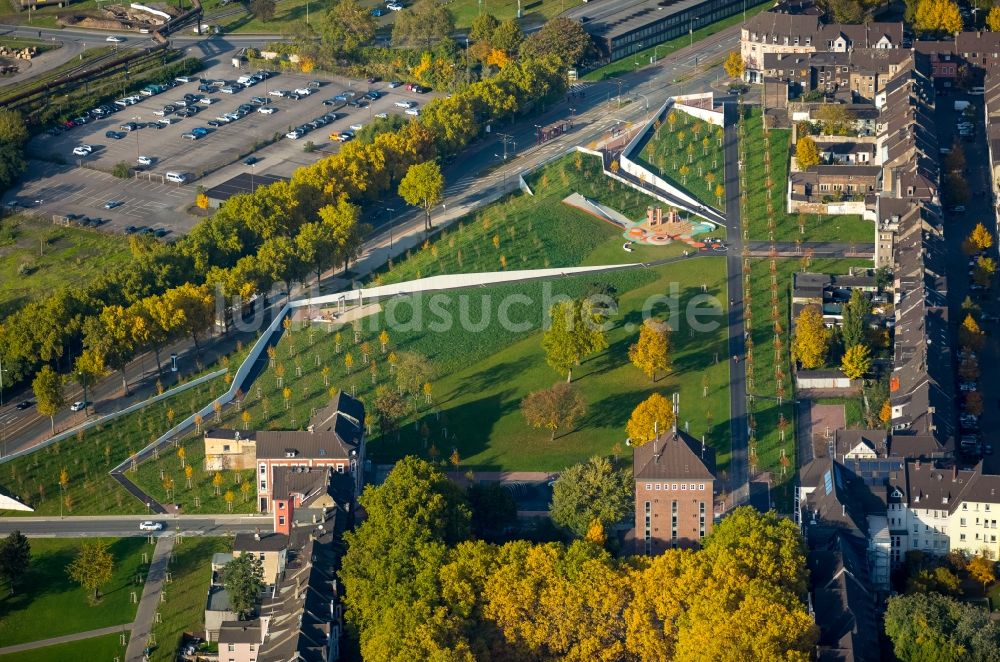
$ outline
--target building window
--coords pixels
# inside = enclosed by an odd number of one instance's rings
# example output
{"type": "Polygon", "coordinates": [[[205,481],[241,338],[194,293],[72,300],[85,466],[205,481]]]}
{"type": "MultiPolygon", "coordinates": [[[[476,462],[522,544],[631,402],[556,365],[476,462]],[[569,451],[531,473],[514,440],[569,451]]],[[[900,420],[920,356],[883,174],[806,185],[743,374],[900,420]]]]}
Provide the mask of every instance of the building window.
{"type": "Polygon", "coordinates": [[[344,472],[344,465],[342,464],[338,464],[337,463],[336,468],[338,474],[343,474],[344,472]]]}
{"type": "Polygon", "coordinates": [[[223,452],[229,452],[230,450],[230,445],[226,444],[224,445],[223,446],[223,452]]]}
{"type": "Polygon", "coordinates": [[[234,652],[235,650],[235,645],[233,644],[229,644],[228,647],[228,652],[234,652]]]}
{"type": "Polygon", "coordinates": [[[278,509],[280,510],[284,510],[285,508],[285,503],[286,502],[282,501],[278,503],[278,509]]]}
{"type": "Polygon", "coordinates": [[[674,499],[671,503],[671,536],[672,544],[676,545],[677,535],[678,513],[678,502],[674,499]]]}
{"type": "Polygon", "coordinates": [[[650,555],[652,552],[651,527],[651,502],[647,501],[645,503],[645,514],[644,537],[645,554],[650,555]]]}
{"type": "Polygon", "coordinates": [[[651,491],[652,489],[652,484],[647,483],[645,487],[645,488],[647,491],[651,491]]]}
{"type": "Polygon", "coordinates": [[[266,482],[265,480],[261,480],[260,483],[260,489],[262,490],[266,490],[266,482]]]}
{"type": "Polygon", "coordinates": [[[966,542],[966,535],[965,533],[961,533],[960,536],[960,541],[964,542],[965,540],[966,542]]]}
{"type": "Polygon", "coordinates": [[[283,516],[279,516],[279,525],[284,525],[286,520],[285,516],[281,515],[283,516]]]}
{"type": "Polygon", "coordinates": [[[266,471],[266,465],[261,464],[259,467],[259,472],[261,475],[265,475],[266,471]]]}
{"type": "Polygon", "coordinates": [[[700,502],[699,507],[699,538],[704,538],[706,534],[706,509],[705,502],[700,502]]]}
{"type": "Polygon", "coordinates": [[[655,489],[656,491],[660,491],[662,487],[660,483],[656,483],[658,484],[655,484],[655,489]]]}

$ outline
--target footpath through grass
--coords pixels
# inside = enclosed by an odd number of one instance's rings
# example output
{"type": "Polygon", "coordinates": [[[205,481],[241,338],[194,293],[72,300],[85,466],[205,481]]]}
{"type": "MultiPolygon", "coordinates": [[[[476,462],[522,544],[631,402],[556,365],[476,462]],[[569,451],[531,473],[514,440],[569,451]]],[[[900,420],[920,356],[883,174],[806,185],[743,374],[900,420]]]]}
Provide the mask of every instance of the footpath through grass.
{"type": "Polygon", "coordinates": [[[649,205],[660,204],[656,200],[603,175],[599,157],[576,152],[557,160],[535,172],[527,179],[534,196],[518,192],[471,213],[417,250],[409,252],[402,260],[376,275],[374,284],[388,284],[443,274],[497,271],[585,265],[614,264],[650,261],[680,254],[688,247],[680,242],[662,247],[638,246],[630,253],[623,251],[623,231],[610,223],[563,203],[564,198],[575,192],[601,203],[634,220],[644,218],[649,205]]]}
{"type": "MultiPolygon", "coordinates": [[[[635,54],[608,64],[592,71],[583,76],[583,80],[598,81],[620,76],[634,71],[638,68],[650,64],[653,57],[660,59],[682,48],[743,22],[745,15],[741,13],[735,15],[693,30],[693,34],[686,34],[653,47],[642,50],[635,54]]],[[[746,9],[746,18],[750,18],[773,6],[773,2],[767,1],[756,5],[748,5],[746,9]]]]}
{"type": "Polygon", "coordinates": [[[874,242],[874,225],[857,215],[787,214],[786,193],[788,185],[788,168],[791,145],[791,130],[771,128],[766,142],[760,108],[750,109],[745,119],[746,133],[740,152],[745,155],[742,174],[746,181],[744,188],[747,193],[747,212],[750,240],[761,240],[803,242],[824,241],[870,243],[874,242]]]}
{"type": "Polygon", "coordinates": [[[751,259],[745,271],[750,277],[750,300],[745,299],[751,342],[744,363],[747,374],[747,392],[754,397],[748,409],[751,428],[755,430],[756,444],[751,444],[751,464],[758,472],[770,472],[772,476],[772,499],[779,512],[790,512],[792,505],[792,492],[796,466],[796,439],[793,401],[794,393],[790,352],[790,295],[793,272],[805,270],[818,273],[845,274],[855,266],[871,266],[871,262],[864,260],[837,260],[751,259]],[[777,318],[772,311],[772,301],[776,301],[777,318]],[[776,343],[775,323],[781,327],[776,343]],[[772,273],[777,283],[772,287],[772,273]]]}
{"type": "MultiPolygon", "coordinates": [[[[19,580],[14,595],[4,594],[0,601],[0,647],[123,624],[132,624],[138,606],[131,603],[131,595],[141,596],[143,586],[135,581],[140,573],[144,575],[148,565],[141,560],[144,551],[151,559],[153,548],[145,538],[101,539],[109,544],[109,549],[115,560],[114,577],[101,590],[102,600],[93,607],[89,602],[90,592],[71,581],[65,569],[74,559],[78,550],[87,539],[35,539],[30,540],[32,553],[30,567],[19,580]]],[[[74,655],[78,659],[98,659],[74,655]]]]}
{"type": "Polygon", "coordinates": [[[680,110],[674,110],[669,113],[665,122],[654,133],[639,155],[639,161],[652,172],[686,191],[700,201],[721,210],[724,197],[724,158],[722,148],[723,128],[712,125],[680,110]]]}
{"type": "Polygon", "coordinates": [[[214,553],[231,551],[232,544],[230,538],[214,537],[186,537],[174,545],[170,566],[171,582],[165,585],[166,602],[161,610],[162,623],[154,624],[153,631],[157,644],[149,658],[150,662],[173,662],[177,657],[176,653],[184,633],[192,633],[204,631],[204,613],[206,596],[211,579],[211,560],[214,553]]]}
{"type": "Polygon", "coordinates": [[[118,237],[94,231],[67,227],[60,227],[30,216],[15,215],[0,219],[0,318],[12,313],[27,303],[67,287],[82,287],[98,276],[119,267],[130,259],[129,245],[118,237]]]}
{"type": "Polygon", "coordinates": [[[91,638],[69,643],[33,649],[18,653],[0,655],[0,662],[63,662],[67,660],[96,661],[107,661],[112,662],[116,659],[124,659],[126,647],[120,645],[120,635],[114,634],[91,638]]]}

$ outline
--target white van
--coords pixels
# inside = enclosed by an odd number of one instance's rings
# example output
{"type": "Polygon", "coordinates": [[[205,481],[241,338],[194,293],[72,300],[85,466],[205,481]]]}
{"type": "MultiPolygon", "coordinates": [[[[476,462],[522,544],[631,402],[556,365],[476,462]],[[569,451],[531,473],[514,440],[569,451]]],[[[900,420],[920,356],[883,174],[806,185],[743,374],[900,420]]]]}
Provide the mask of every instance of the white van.
{"type": "Polygon", "coordinates": [[[183,173],[173,172],[166,172],[165,177],[166,181],[181,184],[185,183],[187,179],[187,175],[183,173]]]}
{"type": "Polygon", "coordinates": [[[253,79],[251,75],[242,75],[236,81],[242,85],[249,85],[253,79]]]}

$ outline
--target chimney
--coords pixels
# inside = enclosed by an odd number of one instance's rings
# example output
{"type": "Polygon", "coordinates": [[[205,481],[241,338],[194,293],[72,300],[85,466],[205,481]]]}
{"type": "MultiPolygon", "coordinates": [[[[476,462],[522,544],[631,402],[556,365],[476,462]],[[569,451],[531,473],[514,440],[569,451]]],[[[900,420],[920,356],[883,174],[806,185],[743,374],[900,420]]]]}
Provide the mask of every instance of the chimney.
{"type": "Polygon", "coordinates": [[[672,431],[673,436],[676,440],[678,430],[677,428],[679,416],[679,393],[675,392],[672,397],[674,418],[673,422],[672,431]]]}
{"type": "Polygon", "coordinates": [[[846,516],[846,504],[842,504],[842,515],[845,516],[846,516]]]}
{"type": "Polygon", "coordinates": [[[918,458],[915,463],[915,470],[918,471],[920,470],[921,466],[921,462],[919,458],[918,458]]]}
{"type": "Polygon", "coordinates": [[[953,476],[952,478],[953,482],[957,482],[958,478],[958,472],[957,463],[953,465],[953,476]]]}

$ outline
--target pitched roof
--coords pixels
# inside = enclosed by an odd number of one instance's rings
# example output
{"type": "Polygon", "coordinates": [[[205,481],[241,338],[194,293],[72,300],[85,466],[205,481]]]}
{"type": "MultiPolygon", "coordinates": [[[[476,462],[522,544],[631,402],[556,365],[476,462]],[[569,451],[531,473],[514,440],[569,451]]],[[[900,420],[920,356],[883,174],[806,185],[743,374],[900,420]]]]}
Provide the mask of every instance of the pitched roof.
{"type": "Polygon", "coordinates": [[[633,449],[633,474],[636,481],[656,479],[701,480],[714,480],[714,452],[710,447],[704,446],[684,431],[676,430],[660,436],[661,437],[633,449]]]}
{"type": "Polygon", "coordinates": [[[228,644],[259,644],[262,639],[262,627],[260,619],[255,619],[250,621],[226,621],[221,624],[219,631],[217,640],[220,646],[228,644]]]}

